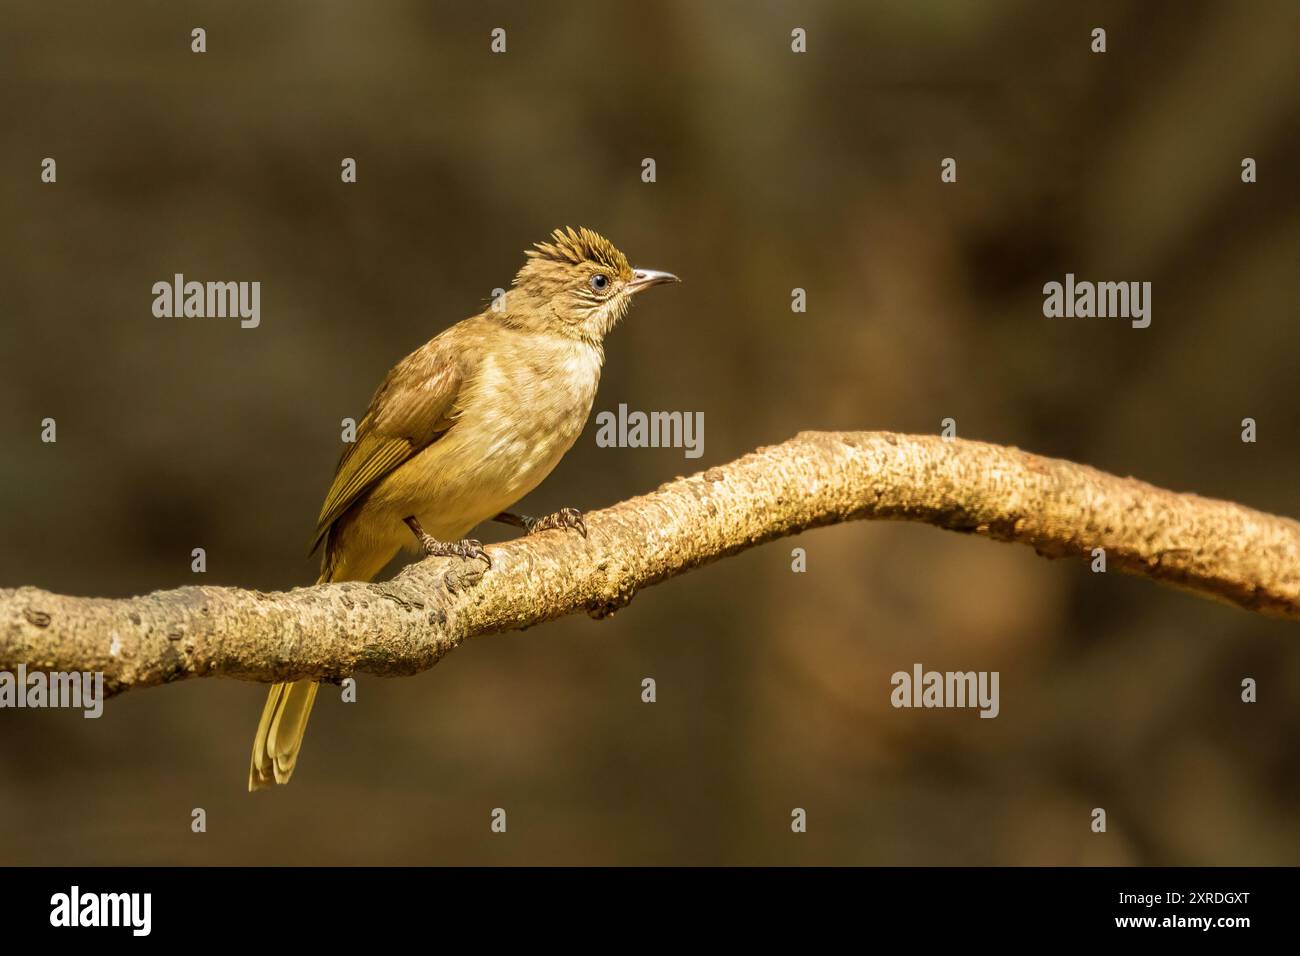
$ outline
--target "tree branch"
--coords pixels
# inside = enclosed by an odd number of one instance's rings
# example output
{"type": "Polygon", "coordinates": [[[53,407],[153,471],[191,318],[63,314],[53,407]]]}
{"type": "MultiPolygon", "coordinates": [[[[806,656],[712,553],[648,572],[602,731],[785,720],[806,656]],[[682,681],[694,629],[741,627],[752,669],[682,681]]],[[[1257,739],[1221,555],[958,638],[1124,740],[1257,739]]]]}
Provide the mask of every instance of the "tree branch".
{"type": "Polygon", "coordinates": [[[858,519],[906,519],[1032,546],[1043,556],[1092,556],[1093,548],[1105,549],[1108,569],[1140,575],[1257,612],[1300,620],[1300,523],[1233,504],[1165,490],[1069,462],[979,442],[874,432],[805,433],[780,445],[760,449],[734,462],[665,484],[652,493],[586,515],[587,540],[571,531],[550,531],[488,548],[494,567],[471,586],[464,576],[474,564],[442,558],[419,561],[388,582],[328,584],[273,594],[219,587],[188,587],[127,599],[70,598],[31,588],[0,590],[0,670],[102,671],[110,693],[206,675],[264,681],[311,677],[335,681],[357,672],[390,677],[424,671],[467,637],[527,627],[581,610],[600,617],[626,604],[637,590],[760,543],[818,526],[858,519]]]}

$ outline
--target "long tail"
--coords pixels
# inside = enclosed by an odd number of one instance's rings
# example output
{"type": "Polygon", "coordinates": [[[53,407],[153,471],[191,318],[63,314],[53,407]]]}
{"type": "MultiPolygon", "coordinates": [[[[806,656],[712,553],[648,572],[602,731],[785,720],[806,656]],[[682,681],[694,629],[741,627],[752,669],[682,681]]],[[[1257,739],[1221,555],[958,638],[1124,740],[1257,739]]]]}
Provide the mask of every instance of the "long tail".
{"type": "Polygon", "coordinates": [[[302,680],[294,682],[273,684],[263,711],[254,742],[248,784],[250,792],[288,782],[294,770],[318,687],[315,681],[302,680]]]}
{"type": "MultiPolygon", "coordinates": [[[[248,786],[250,792],[289,782],[294,770],[318,687],[316,682],[308,680],[272,684],[262,714],[253,744],[248,786]]],[[[323,574],[317,583],[324,581],[327,576],[323,574]]]]}

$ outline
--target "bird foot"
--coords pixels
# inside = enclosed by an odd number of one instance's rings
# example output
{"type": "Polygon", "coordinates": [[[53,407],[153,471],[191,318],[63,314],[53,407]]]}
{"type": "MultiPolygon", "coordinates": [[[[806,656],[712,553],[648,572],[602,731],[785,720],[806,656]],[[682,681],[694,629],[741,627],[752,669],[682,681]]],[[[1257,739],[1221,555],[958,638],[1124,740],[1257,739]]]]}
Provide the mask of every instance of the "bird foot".
{"type": "Polygon", "coordinates": [[[458,557],[468,560],[482,560],[489,570],[492,566],[492,561],[479,540],[469,539],[456,542],[442,542],[438,541],[428,534],[423,534],[419,540],[426,556],[435,557],[458,557]]]}
{"type": "Polygon", "coordinates": [[[530,535],[541,531],[553,529],[576,529],[585,540],[587,536],[587,530],[582,513],[576,508],[563,508],[553,514],[540,518],[524,518],[525,533],[530,535]]]}
{"type": "Polygon", "coordinates": [[[404,519],[427,557],[458,557],[468,560],[482,560],[489,570],[492,566],[492,561],[479,540],[468,539],[455,542],[442,542],[425,532],[416,518],[412,516],[404,519]]]}
{"type": "Polygon", "coordinates": [[[482,579],[487,570],[493,566],[490,557],[483,548],[481,542],[471,539],[454,542],[440,542],[425,533],[420,538],[420,544],[427,556],[440,557],[460,557],[471,563],[453,568],[444,574],[444,584],[451,593],[455,594],[476,586],[482,579]],[[475,559],[481,559],[487,567],[480,567],[475,559]]]}

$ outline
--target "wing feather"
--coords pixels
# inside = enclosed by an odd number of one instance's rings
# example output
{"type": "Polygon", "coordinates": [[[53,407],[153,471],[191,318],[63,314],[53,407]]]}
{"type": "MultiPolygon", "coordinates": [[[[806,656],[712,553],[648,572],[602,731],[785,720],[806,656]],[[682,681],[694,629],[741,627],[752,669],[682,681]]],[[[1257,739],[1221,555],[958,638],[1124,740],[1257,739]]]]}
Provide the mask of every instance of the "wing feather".
{"type": "Polygon", "coordinates": [[[409,355],[392,369],[373,397],[369,409],[357,429],[357,440],[346,448],[341,457],[333,481],[320,513],[311,552],[315,551],[336,521],[387,475],[445,434],[455,423],[456,405],[465,377],[463,350],[456,348],[452,337],[444,333],[409,355]]]}

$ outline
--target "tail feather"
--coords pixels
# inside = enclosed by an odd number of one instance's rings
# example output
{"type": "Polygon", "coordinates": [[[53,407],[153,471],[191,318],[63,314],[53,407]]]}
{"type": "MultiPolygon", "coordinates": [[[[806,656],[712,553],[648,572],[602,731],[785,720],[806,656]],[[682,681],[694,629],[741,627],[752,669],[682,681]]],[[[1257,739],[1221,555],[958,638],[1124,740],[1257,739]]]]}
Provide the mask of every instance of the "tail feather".
{"type": "MultiPolygon", "coordinates": [[[[248,783],[249,792],[288,783],[294,770],[318,687],[315,681],[301,680],[294,682],[281,682],[271,686],[259,723],[253,744],[248,783]]],[[[327,570],[318,580],[318,584],[327,581],[330,576],[327,570]]]]}
{"type": "Polygon", "coordinates": [[[277,683],[271,687],[254,740],[249,777],[249,792],[288,782],[294,770],[318,686],[316,682],[308,679],[289,683],[277,683]]]}

